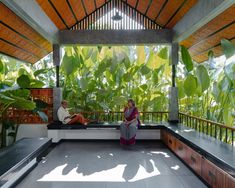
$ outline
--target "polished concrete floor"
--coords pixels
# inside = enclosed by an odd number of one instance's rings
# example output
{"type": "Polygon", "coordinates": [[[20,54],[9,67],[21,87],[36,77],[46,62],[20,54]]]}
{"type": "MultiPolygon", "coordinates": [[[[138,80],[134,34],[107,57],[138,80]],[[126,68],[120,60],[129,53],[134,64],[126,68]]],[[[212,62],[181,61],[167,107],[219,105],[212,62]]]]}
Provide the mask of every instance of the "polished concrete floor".
{"type": "Polygon", "coordinates": [[[20,188],[74,188],[91,188],[95,187],[100,188],[152,188],[199,188],[206,187],[201,180],[196,177],[174,154],[159,142],[138,142],[135,147],[129,148],[121,148],[117,142],[106,142],[64,142],[56,146],[38,165],[31,173],[27,175],[17,187],[20,188]]]}

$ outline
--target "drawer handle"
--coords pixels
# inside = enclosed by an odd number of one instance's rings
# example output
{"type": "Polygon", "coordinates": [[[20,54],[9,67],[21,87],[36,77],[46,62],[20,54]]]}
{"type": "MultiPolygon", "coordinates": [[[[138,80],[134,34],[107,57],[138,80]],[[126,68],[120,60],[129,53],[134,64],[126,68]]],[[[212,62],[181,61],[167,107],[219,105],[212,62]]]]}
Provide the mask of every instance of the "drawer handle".
{"type": "Polygon", "coordinates": [[[210,178],[211,178],[214,183],[216,178],[215,176],[210,170],[209,170],[208,174],[210,178]]]}
{"type": "Polygon", "coordinates": [[[180,151],[184,149],[182,148],[184,147],[180,146],[178,148],[180,151]]]}
{"type": "Polygon", "coordinates": [[[191,160],[195,163],[196,163],[196,159],[192,156],[191,155],[191,160]]]}
{"type": "Polygon", "coordinates": [[[172,140],[170,139],[169,138],[169,143],[172,144],[172,140]]]}

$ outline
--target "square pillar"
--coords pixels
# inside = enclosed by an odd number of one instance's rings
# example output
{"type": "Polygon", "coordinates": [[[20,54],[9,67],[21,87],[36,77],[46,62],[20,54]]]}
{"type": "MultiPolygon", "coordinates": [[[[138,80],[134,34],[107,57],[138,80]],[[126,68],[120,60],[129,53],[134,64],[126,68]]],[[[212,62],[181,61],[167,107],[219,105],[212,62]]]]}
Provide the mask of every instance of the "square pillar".
{"type": "Polygon", "coordinates": [[[53,64],[55,65],[56,69],[56,78],[55,83],[56,81],[56,86],[57,87],[53,88],[53,121],[58,121],[57,113],[58,109],[61,105],[62,97],[62,88],[60,88],[60,82],[59,84],[60,77],[59,73],[61,60],[61,49],[59,44],[53,44],[53,64]]]}
{"type": "Polygon", "coordinates": [[[179,47],[178,43],[172,43],[171,50],[170,58],[172,67],[172,85],[169,89],[169,119],[168,117],[169,122],[178,122],[179,120],[179,113],[178,96],[178,89],[176,86],[176,67],[178,63],[179,58],[178,55],[179,47]]]}
{"type": "Polygon", "coordinates": [[[58,121],[57,112],[60,106],[61,106],[62,96],[62,88],[56,87],[54,88],[53,89],[53,121],[58,121]]]}
{"type": "Polygon", "coordinates": [[[56,69],[56,87],[59,87],[59,76],[60,78],[59,72],[61,60],[61,49],[59,44],[53,44],[53,64],[55,65],[56,69]]]}

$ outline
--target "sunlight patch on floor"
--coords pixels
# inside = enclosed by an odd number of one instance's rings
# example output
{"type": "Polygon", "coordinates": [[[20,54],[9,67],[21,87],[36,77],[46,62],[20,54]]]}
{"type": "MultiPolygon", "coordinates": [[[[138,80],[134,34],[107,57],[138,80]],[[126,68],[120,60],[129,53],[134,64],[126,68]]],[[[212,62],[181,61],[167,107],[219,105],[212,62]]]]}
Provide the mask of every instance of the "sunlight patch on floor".
{"type": "MultiPolygon", "coordinates": [[[[83,173],[78,173],[77,170],[78,167],[72,169],[68,174],[64,175],[63,174],[63,169],[68,165],[66,164],[59,166],[54,169],[49,173],[45,175],[40,179],[36,181],[43,182],[53,182],[51,181],[58,182],[58,181],[65,182],[125,182],[127,181],[123,178],[123,174],[127,165],[125,164],[121,164],[116,166],[116,167],[106,170],[105,170],[88,175],[83,175],[83,173]]],[[[135,182],[141,180],[159,175],[160,175],[160,173],[156,166],[154,165],[154,161],[150,160],[153,166],[153,170],[150,171],[152,172],[147,172],[145,168],[141,165],[139,165],[139,169],[135,175],[132,179],[128,180],[128,182],[135,182]]]]}

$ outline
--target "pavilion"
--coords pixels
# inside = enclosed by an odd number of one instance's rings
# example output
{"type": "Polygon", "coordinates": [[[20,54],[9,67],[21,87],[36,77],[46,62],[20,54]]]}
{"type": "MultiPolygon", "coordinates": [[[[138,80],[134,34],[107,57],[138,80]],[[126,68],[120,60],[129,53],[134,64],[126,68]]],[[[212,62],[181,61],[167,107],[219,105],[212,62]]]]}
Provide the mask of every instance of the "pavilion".
{"type": "MultiPolygon", "coordinates": [[[[65,45],[126,45],[161,44],[169,45],[171,50],[170,55],[172,70],[172,84],[170,90],[169,109],[166,117],[164,113],[158,113],[161,122],[154,125],[147,124],[140,129],[140,139],[147,140],[140,143],[134,151],[126,151],[120,150],[116,142],[118,133],[118,125],[112,124],[106,128],[102,125],[94,125],[92,130],[67,130],[52,128],[48,128],[48,140],[23,140],[23,144],[32,143],[28,148],[28,154],[21,153],[23,162],[12,159],[10,168],[5,165],[6,170],[0,170],[0,186],[7,187],[15,186],[24,187],[62,187],[66,186],[77,187],[158,187],[207,187],[205,186],[235,188],[235,165],[234,134],[235,129],[218,123],[187,115],[179,112],[178,101],[178,91],[176,83],[179,45],[183,45],[188,48],[191,55],[196,62],[201,63],[208,59],[208,51],[213,49],[216,57],[223,55],[220,40],[225,38],[235,43],[235,0],[229,0],[129,0],[0,0],[0,53],[24,62],[33,64],[52,52],[54,65],[56,69],[56,86],[51,93],[53,120],[57,120],[56,113],[62,99],[62,88],[60,88],[60,81],[61,47],[65,45]],[[62,140],[79,138],[80,142],[67,142],[53,145],[53,150],[49,153],[48,148],[52,141],[56,143],[62,140]],[[217,137],[217,133],[226,133],[225,144],[221,137],[217,137]],[[40,160],[39,164],[28,176],[24,175],[34,168],[38,158],[40,160]],[[91,143],[93,139],[98,140],[110,140],[110,142],[91,143]],[[148,140],[156,140],[156,146],[152,143],[148,140]],[[121,19],[121,22],[114,22],[114,19],[121,19]],[[90,140],[84,143],[80,140],[90,140]],[[158,141],[162,139],[163,145],[158,141]],[[232,135],[232,137],[228,137],[228,133],[232,135]],[[121,18],[125,15],[125,20],[121,18]]],[[[0,165],[6,164],[1,156],[9,152],[15,152],[11,148],[0,152],[0,165]]],[[[16,143],[14,147],[24,147],[16,143]]]]}

